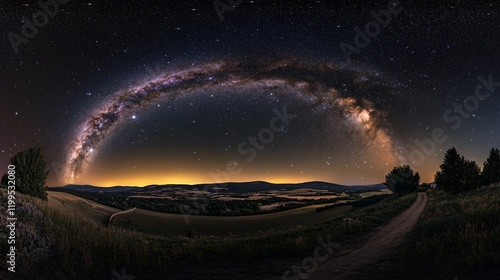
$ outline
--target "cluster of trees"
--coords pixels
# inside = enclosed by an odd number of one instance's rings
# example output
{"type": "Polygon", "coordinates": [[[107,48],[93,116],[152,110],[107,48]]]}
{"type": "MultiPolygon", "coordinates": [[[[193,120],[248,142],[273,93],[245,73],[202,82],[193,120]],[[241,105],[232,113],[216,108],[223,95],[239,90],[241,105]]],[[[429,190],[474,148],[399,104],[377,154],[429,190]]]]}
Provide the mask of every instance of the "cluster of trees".
{"type": "Polygon", "coordinates": [[[49,172],[47,169],[47,163],[45,160],[44,150],[42,146],[35,148],[29,148],[18,153],[11,159],[11,163],[14,167],[15,172],[14,177],[16,178],[9,183],[8,174],[4,174],[1,180],[1,184],[5,186],[15,186],[15,190],[18,192],[47,200],[47,195],[46,191],[47,189],[46,182],[49,172]]]}
{"type": "MultiPolygon", "coordinates": [[[[437,187],[442,189],[449,193],[454,194],[467,191],[484,185],[488,185],[500,182],[500,149],[492,148],[486,161],[484,162],[482,171],[474,161],[467,160],[464,156],[460,155],[453,146],[445,154],[443,163],[440,166],[440,170],[435,175],[435,183],[437,187]]],[[[391,172],[386,175],[384,184],[397,195],[400,196],[416,191],[419,186],[420,177],[418,172],[414,173],[410,166],[406,165],[402,165],[393,168],[391,172]]],[[[429,186],[427,184],[422,184],[421,188],[429,186]]]]}
{"type": "Polygon", "coordinates": [[[453,147],[447,151],[444,157],[444,161],[440,166],[441,170],[436,173],[435,180],[437,187],[441,188],[447,192],[454,194],[470,190],[483,185],[487,185],[500,182],[500,154],[499,149],[493,148],[490,151],[488,159],[484,162],[482,171],[474,161],[467,160],[464,156],[458,154],[457,150],[453,147]]]}

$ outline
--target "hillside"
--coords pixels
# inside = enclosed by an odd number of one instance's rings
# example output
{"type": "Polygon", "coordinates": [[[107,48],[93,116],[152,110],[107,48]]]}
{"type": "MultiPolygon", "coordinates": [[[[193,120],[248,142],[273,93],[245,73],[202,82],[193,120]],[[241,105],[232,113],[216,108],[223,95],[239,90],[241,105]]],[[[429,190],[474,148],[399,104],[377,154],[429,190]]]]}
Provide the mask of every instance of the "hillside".
{"type": "MultiPolygon", "coordinates": [[[[219,235],[242,234],[297,226],[318,223],[351,209],[351,206],[347,206],[339,207],[320,212],[315,209],[324,206],[320,204],[276,213],[242,217],[222,217],[192,216],[186,217],[180,214],[169,214],[137,209],[131,212],[120,215],[113,219],[112,225],[128,228],[144,232],[158,234],[165,234],[184,235],[189,230],[193,231],[197,234],[208,235],[219,235]],[[190,220],[188,224],[185,219],[190,220]]],[[[96,224],[107,225],[111,215],[121,211],[83,198],[62,192],[54,192],[50,191],[49,196],[48,206],[60,211],[73,213],[83,219],[96,224]]]]}
{"type": "MultiPolygon", "coordinates": [[[[277,276],[287,269],[287,262],[292,258],[301,258],[317,245],[317,237],[330,235],[335,236],[336,242],[354,242],[360,236],[374,229],[409,206],[414,201],[415,195],[404,198],[391,197],[371,206],[356,208],[338,213],[342,207],[320,212],[318,216],[325,215],[324,222],[314,222],[308,217],[301,220],[311,222],[301,227],[281,228],[260,232],[249,233],[245,235],[209,236],[196,235],[193,239],[182,236],[153,235],[100,225],[104,217],[117,209],[109,208],[66,194],[50,194],[48,202],[18,193],[17,198],[20,223],[18,246],[22,251],[16,279],[110,279],[117,276],[111,273],[125,267],[128,273],[138,278],[165,279],[166,274],[172,279],[185,279],[195,275],[200,279],[234,279],[233,275],[241,275],[242,279],[264,279],[272,275],[277,276]],[[354,228],[345,218],[357,221],[354,228]]],[[[205,227],[218,228],[219,224],[205,223],[205,227]]],[[[2,199],[6,201],[6,192],[2,190],[2,199]]],[[[294,223],[294,219],[288,219],[290,226],[294,223]]],[[[287,222],[286,217],[281,217],[282,222],[287,222]]],[[[254,230],[260,223],[253,223],[254,230]]],[[[315,215],[308,212],[303,215],[315,215]]]]}
{"type": "Polygon", "coordinates": [[[203,190],[215,192],[222,192],[241,193],[256,192],[278,190],[289,190],[309,188],[328,190],[334,192],[360,192],[379,191],[386,188],[383,184],[361,185],[350,186],[346,185],[342,185],[324,182],[309,182],[293,184],[276,184],[260,181],[256,181],[254,182],[241,182],[198,184],[193,185],[181,184],[151,185],[143,187],[129,186],[102,187],[87,185],[68,185],[60,187],[51,188],[51,190],[63,189],[92,192],[132,192],[136,194],[140,194],[145,195],[151,192],[157,192],[160,190],[165,189],[180,188],[188,190],[203,190]]]}
{"type": "Polygon", "coordinates": [[[453,196],[440,191],[429,191],[431,199],[427,208],[423,214],[417,227],[406,244],[402,248],[400,254],[400,273],[408,274],[409,270],[434,276],[435,278],[482,279],[497,279],[500,268],[500,184],[484,187],[465,193],[453,196]]]}
{"type": "Polygon", "coordinates": [[[81,218],[93,223],[103,225],[107,225],[110,216],[114,213],[121,211],[120,209],[115,208],[104,205],[76,196],[64,192],[60,192],[48,191],[48,206],[53,208],[59,211],[73,213],[81,218]]]}
{"type": "Polygon", "coordinates": [[[190,215],[192,216],[184,216],[181,214],[175,214],[161,213],[139,209],[133,211],[119,216],[113,219],[113,225],[127,228],[149,233],[183,235],[192,230],[194,234],[205,235],[218,235],[247,234],[262,231],[291,228],[298,226],[308,225],[322,222],[337,216],[351,209],[351,206],[342,206],[317,213],[316,209],[325,205],[314,205],[296,209],[288,210],[276,213],[239,217],[224,217],[202,216],[190,215]]]}
{"type": "Polygon", "coordinates": [[[366,268],[357,279],[375,278],[380,279],[458,279],[463,280],[482,279],[499,279],[500,268],[500,183],[456,195],[451,195],[439,190],[428,190],[429,202],[416,227],[398,251],[374,264],[366,268]]]}

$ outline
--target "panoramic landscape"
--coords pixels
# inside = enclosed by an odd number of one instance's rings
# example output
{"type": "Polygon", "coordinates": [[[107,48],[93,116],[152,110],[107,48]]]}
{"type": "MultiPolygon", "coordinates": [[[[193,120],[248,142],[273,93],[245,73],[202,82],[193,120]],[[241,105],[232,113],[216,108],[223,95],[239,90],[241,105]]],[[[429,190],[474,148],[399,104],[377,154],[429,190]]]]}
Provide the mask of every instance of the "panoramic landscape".
{"type": "Polygon", "coordinates": [[[4,37],[0,49],[0,197],[0,279],[109,279],[113,280],[198,279],[302,280],[309,279],[499,279],[500,269],[500,44],[496,39],[500,25],[500,3],[495,1],[469,2],[451,0],[434,3],[427,1],[247,1],[239,0],[155,1],[116,1],[45,0],[4,3],[0,9],[4,37]]]}

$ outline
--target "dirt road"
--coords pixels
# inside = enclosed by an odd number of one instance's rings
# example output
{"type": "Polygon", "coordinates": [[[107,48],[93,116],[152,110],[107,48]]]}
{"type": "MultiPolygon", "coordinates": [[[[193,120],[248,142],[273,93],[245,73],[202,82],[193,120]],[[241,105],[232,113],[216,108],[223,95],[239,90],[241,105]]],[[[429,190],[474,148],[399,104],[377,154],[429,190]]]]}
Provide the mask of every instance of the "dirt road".
{"type": "Polygon", "coordinates": [[[310,280],[323,280],[330,279],[334,280],[347,278],[355,274],[358,269],[366,265],[372,264],[386,254],[393,248],[401,244],[404,237],[414,227],[425,208],[428,200],[427,194],[423,193],[418,193],[417,199],[409,208],[376,231],[367,242],[356,249],[346,252],[342,255],[336,257],[327,261],[317,268],[319,269],[310,275],[310,280]]]}
{"type": "Polygon", "coordinates": [[[133,211],[137,208],[135,206],[134,208],[123,211],[118,212],[111,215],[109,219],[108,226],[111,226],[112,224],[112,219],[117,216],[120,215],[121,215],[132,212],[133,211]]]}

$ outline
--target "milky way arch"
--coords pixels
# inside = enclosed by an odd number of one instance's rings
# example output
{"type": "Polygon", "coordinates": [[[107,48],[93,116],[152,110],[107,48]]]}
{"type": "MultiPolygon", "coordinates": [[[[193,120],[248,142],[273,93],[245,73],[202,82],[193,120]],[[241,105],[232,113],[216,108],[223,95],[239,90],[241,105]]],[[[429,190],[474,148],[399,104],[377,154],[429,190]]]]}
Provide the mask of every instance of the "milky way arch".
{"type": "Polygon", "coordinates": [[[282,94],[293,94],[300,100],[304,100],[313,107],[325,111],[333,122],[341,121],[358,135],[369,146],[378,150],[381,156],[395,158],[394,142],[391,138],[387,128],[384,124],[384,112],[376,108],[372,100],[376,100],[383,94],[387,94],[388,84],[376,75],[365,70],[340,67],[332,63],[318,63],[302,62],[293,59],[240,61],[236,60],[210,62],[166,72],[146,81],[116,92],[86,120],[70,147],[67,161],[66,181],[75,181],[91,160],[92,156],[106,138],[127,117],[156,100],[174,100],[191,92],[202,89],[210,90],[216,87],[224,87],[228,92],[243,87],[254,87],[258,93],[266,89],[289,88],[292,91],[278,91],[282,94]]]}

